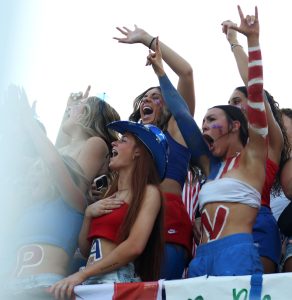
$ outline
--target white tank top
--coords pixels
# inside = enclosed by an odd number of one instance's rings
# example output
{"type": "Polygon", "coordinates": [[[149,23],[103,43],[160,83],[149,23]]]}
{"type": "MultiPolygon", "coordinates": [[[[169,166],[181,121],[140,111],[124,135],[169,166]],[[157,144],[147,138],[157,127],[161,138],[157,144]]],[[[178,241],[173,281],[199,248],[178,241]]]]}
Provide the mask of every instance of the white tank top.
{"type": "Polygon", "coordinates": [[[220,202],[238,203],[245,204],[251,207],[258,208],[260,207],[261,199],[261,195],[255,188],[248,184],[240,180],[226,177],[218,179],[205,183],[202,187],[198,197],[200,212],[207,203],[220,202]]]}

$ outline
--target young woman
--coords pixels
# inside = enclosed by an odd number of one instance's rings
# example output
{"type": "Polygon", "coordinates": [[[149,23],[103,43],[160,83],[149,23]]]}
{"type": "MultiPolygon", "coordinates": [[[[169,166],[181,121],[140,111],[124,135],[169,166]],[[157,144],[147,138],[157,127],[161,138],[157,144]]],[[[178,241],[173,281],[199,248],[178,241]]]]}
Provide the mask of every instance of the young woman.
{"type": "MultiPolygon", "coordinates": [[[[175,119],[170,113],[164,103],[165,99],[162,96],[160,87],[151,87],[145,91],[134,100],[134,110],[129,119],[133,121],[140,121],[144,124],[153,124],[162,129],[168,141],[170,150],[168,168],[165,178],[161,184],[161,188],[164,194],[165,202],[165,226],[164,226],[166,246],[165,247],[164,260],[160,277],[168,280],[181,278],[184,270],[190,260],[192,251],[192,223],[182,200],[182,190],[187,176],[190,153],[186,145],[175,119]]],[[[164,60],[168,65],[178,76],[178,90],[187,102],[191,114],[193,115],[195,104],[195,97],[192,67],[187,61],[163,43],[161,43],[161,49],[164,60]]],[[[136,26],[133,31],[125,27],[121,28],[116,28],[126,37],[120,38],[116,38],[119,42],[131,44],[140,43],[151,49],[155,49],[157,39],[142,29],[136,26]]]]}
{"type": "Polygon", "coordinates": [[[80,251],[89,258],[86,267],[82,270],[62,280],[51,287],[50,292],[58,299],[62,299],[66,296],[71,298],[74,286],[81,283],[90,284],[116,282],[153,281],[158,279],[160,271],[160,261],[163,247],[162,196],[159,186],[165,175],[167,163],[167,141],[161,130],[152,125],[144,125],[128,121],[111,122],[108,127],[122,134],[120,139],[112,143],[113,148],[109,166],[112,171],[116,173],[116,177],[109,189],[106,198],[90,205],[86,210],[85,217],[79,239],[80,251]],[[116,199],[116,203],[110,203],[111,199],[116,199]]]}
{"type": "Polygon", "coordinates": [[[267,153],[267,139],[268,129],[263,97],[263,87],[261,53],[259,45],[259,28],[257,7],[253,21],[248,15],[245,19],[239,6],[238,8],[241,20],[240,26],[234,28],[247,36],[249,49],[249,84],[248,88],[249,102],[247,113],[248,125],[243,114],[238,108],[227,105],[221,105],[210,108],[204,118],[202,128],[204,140],[200,131],[189,112],[183,100],[171,85],[163,69],[159,49],[148,58],[158,76],[164,97],[171,111],[176,105],[176,116],[177,122],[194,157],[201,165],[208,179],[199,193],[199,202],[201,214],[202,232],[201,244],[197,249],[195,258],[191,261],[188,271],[190,277],[206,275],[244,275],[262,272],[261,262],[251,234],[253,225],[260,205],[260,194],[264,184],[265,176],[265,164],[267,153]],[[238,156],[235,168],[224,173],[221,179],[218,170],[220,163],[238,156]],[[188,127],[188,131],[183,129],[188,127]]]}
{"type": "Polygon", "coordinates": [[[106,128],[106,123],[110,121],[119,120],[119,116],[115,110],[106,103],[95,97],[89,97],[80,104],[79,112],[73,116],[69,113],[67,121],[63,123],[63,128],[71,137],[70,143],[58,151],[45,135],[33,118],[24,91],[14,87],[11,92],[13,100],[19,102],[17,108],[22,110],[22,127],[28,135],[36,150],[39,158],[28,169],[16,196],[19,200],[17,205],[22,207],[15,224],[17,255],[17,261],[14,273],[13,287],[18,291],[34,292],[49,286],[68,275],[68,269],[77,246],[78,235],[82,225],[85,209],[87,205],[86,195],[90,182],[98,175],[107,172],[111,143],[117,136],[106,128]]]}
{"type": "MultiPolygon", "coordinates": [[[[269,130],[268,141],[268,151],[266,177],[265,184],[262,192],[261,207],[253,228],[253,233],[254,241],[258,246],[259,251],[264,268],[264,273],[272,273],[276,272],[280,261],[281,253],[281,244],[279,230],[275,219],[272,214],[270,207],[270,198],[271,190],[274,195],[279,194],[281,189],[280,182],[280,174],[285,162],[290,157],[290,147],[282,119],[278,103],[274,99],[267,91],[264,91],[265,103],[269,130]]],[[[237,87],[233,92],[229,100],[229,104],[239,107],[246,116],[246,112],[248,97],[247,89],[248,79],[247,71],[248,60],[247,56],[242,47],[238,42],[237,37],[237,32],[228,26],[235,24],[230,21],[226,21],[222,23],[222,28],[231,46],[240,74],[245,86],[237,87]]]]}

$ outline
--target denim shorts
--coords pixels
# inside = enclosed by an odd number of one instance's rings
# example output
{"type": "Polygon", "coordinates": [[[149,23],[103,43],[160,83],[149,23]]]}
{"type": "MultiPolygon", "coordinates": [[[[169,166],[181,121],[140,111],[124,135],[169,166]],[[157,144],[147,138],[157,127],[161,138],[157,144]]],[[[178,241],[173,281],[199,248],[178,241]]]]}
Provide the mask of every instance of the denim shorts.
{"type": "Polygon", "coordinates": [[[47,299],[45,298],[51,299],[49,294],[45,290],[52,285],[64,278],[64,276],[58,274],[52,273],[44,273],[42,274],[32,275],[24,277],[14,278],[8,282],[4,288],[6,293],[11,295],[20,296],[24,299],[47,299]]]}
{"type": "Polygon", "coordinates": [[[141,282],[141,278],[137,276],[135,272],[135,268],[133,263],[129,263],[129,264],[120,268],[115,271],[96,276],[92,276],[82,283],[84,285],[98,284],[109,283],[115,283],[136,282],[141,282]]]}

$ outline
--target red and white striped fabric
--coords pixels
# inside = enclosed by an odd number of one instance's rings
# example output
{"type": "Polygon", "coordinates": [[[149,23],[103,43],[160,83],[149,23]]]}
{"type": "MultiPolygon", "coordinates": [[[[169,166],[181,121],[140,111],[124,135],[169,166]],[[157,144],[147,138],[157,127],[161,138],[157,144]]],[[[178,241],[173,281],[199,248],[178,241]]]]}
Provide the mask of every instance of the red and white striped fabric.
{"type": "MultiPolygon", "coordinates": [[[[200,189],[200,185],[198,180],[193,180],[193,174],[189,171],[188,170],[187,180],[184,186],[182,194],[182,200],[187,211],[189,215],[191,221],[195,220],[196,213],[198,208],[198,196],[200,189]]],[[[192,255],[195,256],[196,248],[196,244],[194,240],[193,239],[193,244],[192,255]]],[[[187,270],[186,269],[183,275],[183,279],[184,277],[185,279],[187,270]]]]}
{"type": "Polygon", "coordinates": [[[94,300],[98,299],[107,300],[123,300],[127,299],[136,300],[162,300],[162,284],[163,280],[152,282],[126,283],[101,284],[91,285],[79,285],[74,288],[75,296],[75,300],[94,300]]]}
{"type": "Polygon", "coordinates": [[[200,186],[198,180],[193,180],[193,175],[189,170],[187,177],[187,181],[184,186],[182,194],[182,200],[190,217],[191,220],[194,220],[198,206],[198,196],[200,188],[200,186]]]}
{"type": "Polygon", "coordinates": [[[233,167],[237,165],[240,157],[240,152],[239,152],[234,156],[229,158],[225,161],[221,163],[221,166],[215,178],[216,179],[220,178],[227,172],[233,168],[233,167]]]}
{"type": "Polygon", "coordinates": [[[260,46],[254,47],[248,47],[249,56],[248,69],[249,67],[248,76],[248,99],[247,114],[249,125],[255,132],[265,138],[268,133],[268,127],[267,120],[265,112],[265,107],[263,93],[263,71],[260,46]]]}

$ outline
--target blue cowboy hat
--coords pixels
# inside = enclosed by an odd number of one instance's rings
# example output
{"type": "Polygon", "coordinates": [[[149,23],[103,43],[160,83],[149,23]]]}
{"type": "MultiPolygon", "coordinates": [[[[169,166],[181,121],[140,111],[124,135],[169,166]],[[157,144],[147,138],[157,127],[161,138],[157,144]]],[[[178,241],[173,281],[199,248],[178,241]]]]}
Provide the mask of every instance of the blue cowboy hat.
{"type": "Polygon", "coordinates": [[[166,138],[163,132],[157,127],[153,125],[149,124],[143,124],[131,121],[114,121],[107,125],[107,127],[118,132],[122,134],[128,132],[132,134],[138,138],[147,148],[151,154],[155,162],[161,181],[165,178],[166,171],[168,160],[168,143],[166,138]]]}

